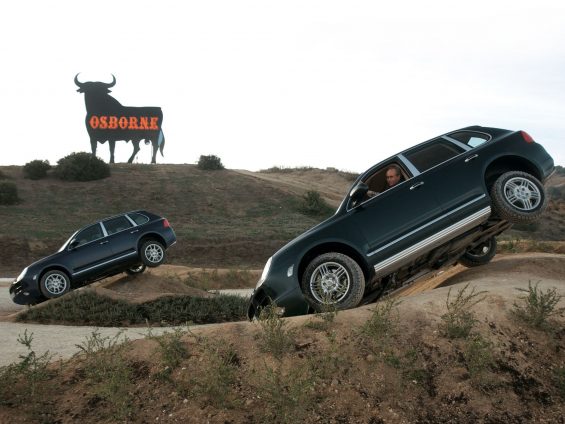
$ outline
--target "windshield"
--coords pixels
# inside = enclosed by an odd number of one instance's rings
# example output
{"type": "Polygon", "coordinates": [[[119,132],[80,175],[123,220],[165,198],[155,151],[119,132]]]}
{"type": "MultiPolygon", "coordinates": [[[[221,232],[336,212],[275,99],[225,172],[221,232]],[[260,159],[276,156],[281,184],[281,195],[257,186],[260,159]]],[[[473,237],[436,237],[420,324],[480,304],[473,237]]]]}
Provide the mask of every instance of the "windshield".
{"type": "Polygon", "coordinates": [[[67,246],[77,234],[80,231],[78,230],[70,236],[61,247],[58,251],[59,252],[60,252],[66,249],[67,246]]]}

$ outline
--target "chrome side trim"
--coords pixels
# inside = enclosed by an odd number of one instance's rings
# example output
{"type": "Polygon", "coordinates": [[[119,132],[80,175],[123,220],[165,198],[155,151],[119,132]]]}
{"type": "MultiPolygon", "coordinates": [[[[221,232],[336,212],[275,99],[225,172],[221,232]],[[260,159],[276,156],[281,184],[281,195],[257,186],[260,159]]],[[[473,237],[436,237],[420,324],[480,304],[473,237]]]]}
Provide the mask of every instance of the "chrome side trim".
{"type": "Polygon", "coordinates": [[[397,155],[400,160],[405,166],[411,172],[413,177],[420,175],[420,173],[416,167],[402,154],[397,155]]]}
{"type": "Polygon", "coordinates": [[[474,199],[439,217],[423,225],[404,235],[399,238],[394,240],[372,252],[368,253],[367,258],[397,243],[423,229],[429,226],[434,224],[439,221],[467,207],[472,204],[485,198],[487,195],[483,194],[474,199]]]}
{"type": "Polygon", "coordinates": [[[132,252],[121,256],[117,258],[112,259],[88,268],[82,270],[75,273],[72,274],[74,275],[78,275],[93,269],[107,264],[113,262],[117,261],[129,256],[136,255],[137,255],[137,252],[132,252]]]}
{"type": "Polygon", "coordinates": [[[490,206],[484,208],[464,219],[439,232],[393,256],[375,265],[374,269],[377,276],[381,276],[387,273],[394,266],[402,265],[408,262],[414,257],[426,250],[429,250],[440,245],[451,238],[461,234],[488,218],[491,212],[490,206]]]}

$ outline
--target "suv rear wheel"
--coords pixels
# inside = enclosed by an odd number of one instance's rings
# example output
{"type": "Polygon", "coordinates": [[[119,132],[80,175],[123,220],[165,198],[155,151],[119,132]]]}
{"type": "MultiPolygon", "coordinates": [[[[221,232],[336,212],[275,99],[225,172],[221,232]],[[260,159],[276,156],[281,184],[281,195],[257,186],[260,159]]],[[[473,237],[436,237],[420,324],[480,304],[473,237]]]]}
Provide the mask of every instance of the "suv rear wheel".
{"type": "Polygon", "coordinates": [[[165,258],[165,250],[163,245],[159,242],[155,240],[147,240],[142,243],[140,251],[142,261],[146,266],[151,267],[156,267],[160,265],[164,262],[165,258]]]}
{"type": "Polygon", "coordinates": [[[322,310],[326,306],[331,306],[337,309],[347,309],[355,307],[359,304],[363,296],[365,287],[365,280],[363,272],[357,262],[348,256],[337,252],[330,252],[317,257],[309,263],[302,278],[302,289],[306,297],[314,309],[318,311],[322,310]]]}
{"type": "Polygon", "coordinates": [[[497,245],[495,237],[492,237],[483,243],[473,248],[466,251],[463,256],[459,257],[459,263],[467,267],[474,267],[484,265],[490,262],[496,253],[496,249],[497,245]]]}
{"type": "Polygon", "coordinates": [[[52,270],[45,273],[42,277],[40,281],[40,289],[42,293],[46,298],[50,299],[59,297],[66,293],[70,290],[70,280],[66,273],[62,271],[58,270],[52,270]]]}
{"type": "Polygon", "coordinates": [[[512,223],[527,223],[538,219],[547,207],[547,200],[543,185],[538,179],[527,173],[519,171],[511,171],[503,174],[496,180],[491,190],[491,195],[494,209],[501,218],[512,223]]]}

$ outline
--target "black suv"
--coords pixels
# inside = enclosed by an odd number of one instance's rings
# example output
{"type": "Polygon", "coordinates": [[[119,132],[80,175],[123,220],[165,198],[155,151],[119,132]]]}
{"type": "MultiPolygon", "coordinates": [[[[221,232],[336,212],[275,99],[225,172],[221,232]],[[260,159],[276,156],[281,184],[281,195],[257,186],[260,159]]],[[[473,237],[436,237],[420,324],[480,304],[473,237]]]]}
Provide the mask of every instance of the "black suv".
{"type": "Polygon", "coordinates": [[[130,212],[107,218],[83,228],[74,233],[57,252],[26,267],[12,284],[10,288],[10,294],[14,302],[20,304],[35,304],[47,299],[61,296],[73,288],[80,287],[100,279],[123,272],[130,274],[142,273],[147,266],[154,267],[159,266],[165,259],[165,250],[176,242],[176,236],[167,219],[148,212],[139,210],[130,212]]]}
{"type": "Polygon", "coordinates": [[[332,304],[339,309],[351,308],[363,303],[367,303],[412,281],[426,273],[457,262],[470,266],[486,264],[496,253],[496,237],[514,223],[529,222],[539,217],[546,207],[546,196],[543,184],[554,170],[554,162],[550,155],[525,132],[473,126],[448,133],[413,147],[383,161],[360,175],[334,215],[287,244],[268,260],[251,299],[248,312],[250,318],[255,317],[262,307],[271,302],[284,309],[285,316],[303,314],[313,309],[318,310],[325,304],[332,304]]]}

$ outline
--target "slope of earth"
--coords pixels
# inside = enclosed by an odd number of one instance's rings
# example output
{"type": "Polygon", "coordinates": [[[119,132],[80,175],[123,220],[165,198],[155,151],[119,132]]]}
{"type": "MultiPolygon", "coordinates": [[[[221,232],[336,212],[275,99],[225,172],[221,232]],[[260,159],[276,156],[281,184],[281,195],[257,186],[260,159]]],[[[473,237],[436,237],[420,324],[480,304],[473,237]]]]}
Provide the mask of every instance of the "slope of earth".
{"type": "Polygon", "coordinates": [[[45,179],[33,181],[23,177],[22,166],[0,167],[0,172],[16,184],[21,202],[13,206],[0,206],[0,240],[4,252],[0,266],[0,276],[16,276],[24,266],[55,251],[77,229],[99,219],[129,210],[144,209],[167,217],[175,230],[179,241],[169,252],[168,263],[202,267],[216,267],[261,268],[268,257],[298,234],[320,222],[324,217],[310,217],[299,212],[300,196],[287,190],[286,186],[229,170],[215,171],[203,171],[192,165],[135,165],[117,164],[111,166],[111,177],[93,182],[65,182],[49,176],[45,179]]]}
{"type": "MultiPolygon", "coordinates": [[[[272,321],[274,325],[243,322],[192,328],[183,335],[176,333],[164,339],[154,337],[127,343],[121,347],[98,353],[98,358],[82,354],[51,368],[50,380],[34,380],[34,399],[23,397],[29,387],[17,379],[1,387],[0,422],[21,423],[29,422],[90,423],[134,422],[233,423],[285,422],[326,423],[482,423],[562,422],[565,398],[565,313],[561,311],[552,317],[549,326],[535,330],[512,314],[515,305],[524,305],[523,295],[530,282],[538,282],[539,290],[565,296],[565,255],[518,255],[499,258],[488,266],[459,272],[443,281],[448,286],[402,298],[399,304],[390,304],[390,314],[383,303],[341,312],[332,320],[311,316],[272,321]],[[481,292],[481,300],[471,310],[476,320],[468,338],[447,338],[443,318],[449,293],[461,292],[466,289],[481,292]]],[[[554,309],[565,306],[563,297],[554,309]]]]}

